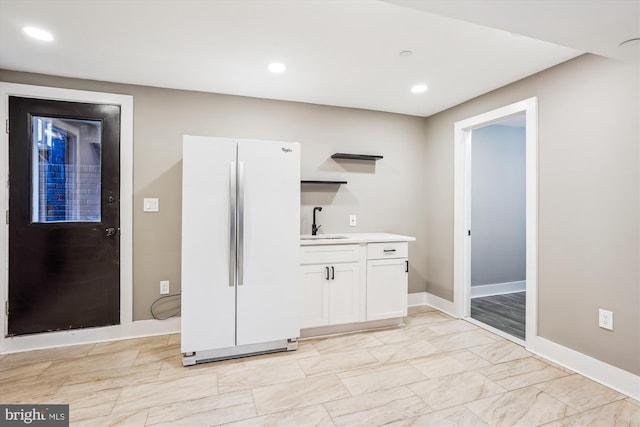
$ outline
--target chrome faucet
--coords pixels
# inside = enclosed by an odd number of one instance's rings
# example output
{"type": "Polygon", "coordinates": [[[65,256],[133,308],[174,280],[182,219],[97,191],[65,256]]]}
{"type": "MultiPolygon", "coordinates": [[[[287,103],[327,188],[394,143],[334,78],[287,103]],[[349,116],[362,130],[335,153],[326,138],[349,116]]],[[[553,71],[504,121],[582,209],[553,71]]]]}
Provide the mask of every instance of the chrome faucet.
{"type": "Polygon", "coordinates": [[[318,229],[322,226],[319,225],[316,225],[316,211],[322,211],[322,207],[314,207],[313,210],[313,216],[312,233],[310,233],[314,236],[318,234],[317,233],[318,229]]]}

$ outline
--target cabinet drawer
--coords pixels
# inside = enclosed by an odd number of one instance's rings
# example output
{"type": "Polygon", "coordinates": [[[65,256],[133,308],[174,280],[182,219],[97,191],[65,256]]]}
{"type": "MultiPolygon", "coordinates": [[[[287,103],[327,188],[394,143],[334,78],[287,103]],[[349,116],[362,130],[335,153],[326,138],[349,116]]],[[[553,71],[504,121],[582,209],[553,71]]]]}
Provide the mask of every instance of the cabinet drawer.
{"type": "Polygon", "coordinates": [[[387,243],[369,243],[367,250],[367,258],[370,259],[401,258],[408,258],[408,242],[389,242],[387,243]]]}
{"type": "Polygon", "coordinates": [[[359,245],[350,244],[346,245],[331,245],[301,246],[300,249],[300,260],[301,264],[314,264],[335,263],[359,261],[359,245]]]}

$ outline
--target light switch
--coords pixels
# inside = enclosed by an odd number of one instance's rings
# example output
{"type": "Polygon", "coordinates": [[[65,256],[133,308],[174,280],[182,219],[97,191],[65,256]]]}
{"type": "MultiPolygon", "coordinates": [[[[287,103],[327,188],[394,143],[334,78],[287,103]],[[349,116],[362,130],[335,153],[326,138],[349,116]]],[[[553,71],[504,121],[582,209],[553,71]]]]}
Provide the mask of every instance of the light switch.
{"type": "Polygon", "coordinates": [[[159,199],[157,198],[144,198],[144,212],[159,212],[159,199]]]}

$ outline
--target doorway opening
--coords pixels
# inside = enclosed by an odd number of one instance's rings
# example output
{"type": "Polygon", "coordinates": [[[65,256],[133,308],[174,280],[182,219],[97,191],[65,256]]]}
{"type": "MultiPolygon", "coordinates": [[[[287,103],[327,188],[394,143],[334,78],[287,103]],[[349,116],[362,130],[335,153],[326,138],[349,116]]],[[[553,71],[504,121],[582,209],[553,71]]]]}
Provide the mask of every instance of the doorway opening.
{"type": "Polygon", "coordinates": [[[525,171],[526,125],[525,115],[521,114],[471,131],[471,210],[470,221],[471,243],[470,278],[471,318],[525,341],[526,290],[525,273],[526,267],[525,196],[526,192],[525,171]]]}
{"type": "Polygon", "coordinates": [[[455,123],[455,172],[454,301],[460,317],[513,341],[531,348],[537,331],[537,100],[535,97],[455,123]]]}

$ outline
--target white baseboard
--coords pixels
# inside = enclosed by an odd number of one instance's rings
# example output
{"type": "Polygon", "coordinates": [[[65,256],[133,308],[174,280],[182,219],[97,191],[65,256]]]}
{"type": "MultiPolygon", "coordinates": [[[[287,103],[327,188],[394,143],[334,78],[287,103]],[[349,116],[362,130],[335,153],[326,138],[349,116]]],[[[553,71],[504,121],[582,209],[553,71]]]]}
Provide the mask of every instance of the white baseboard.
{"type": "Polygon", "coordinates": [[[505,294],[526,291],[526,281],[517,281],[513,282],[508,282],[484,285],[478,285],[470,287],[471,291],[471,298],[483,297],[488,296],[505,294]]]}
{"type": "Polygon", "coordinates": [[[128,335],[128,338],[134,338],[181,333],[181,317],[173,317],[165,320],[159,320],[153,319],[133,322],[130,327],[128,335]]]}
{"type": "Polygon", "coordinates": [[[144,337],[177,333],[180,333],[180,317],[174,317],[166,320],[149,320],[135,321],[128,324],[114,326],[71,330],[12,337],[7,337],[1,340],[0,354],[35,350],[48,348],[69,346],[144,337]]]}
{"type": "Polygon", "coordinates": [[[425,292],[419,292],[417,293],[409,293],[408,296],[408,307],[418,306],[422,306],[427,305],[427,293],[425,292]]]}
{"type": "Polygon", "coordinates": [[[640,376],[631,373],[591,357],[538,336],[535,339],[534,353],[580,374],[617,391],[635,399],[640,401],[640,376]]]}
{"type": "Polygon", "coordinates": [[[408,307],[426,305],[437,309],[451,316],[456,318],[461,317],[457,313],[456,307],[453,302],[447,300],[432,294],[425,292],[421,292],[417,293],[412,293],[408,294],[408,307]]]}

